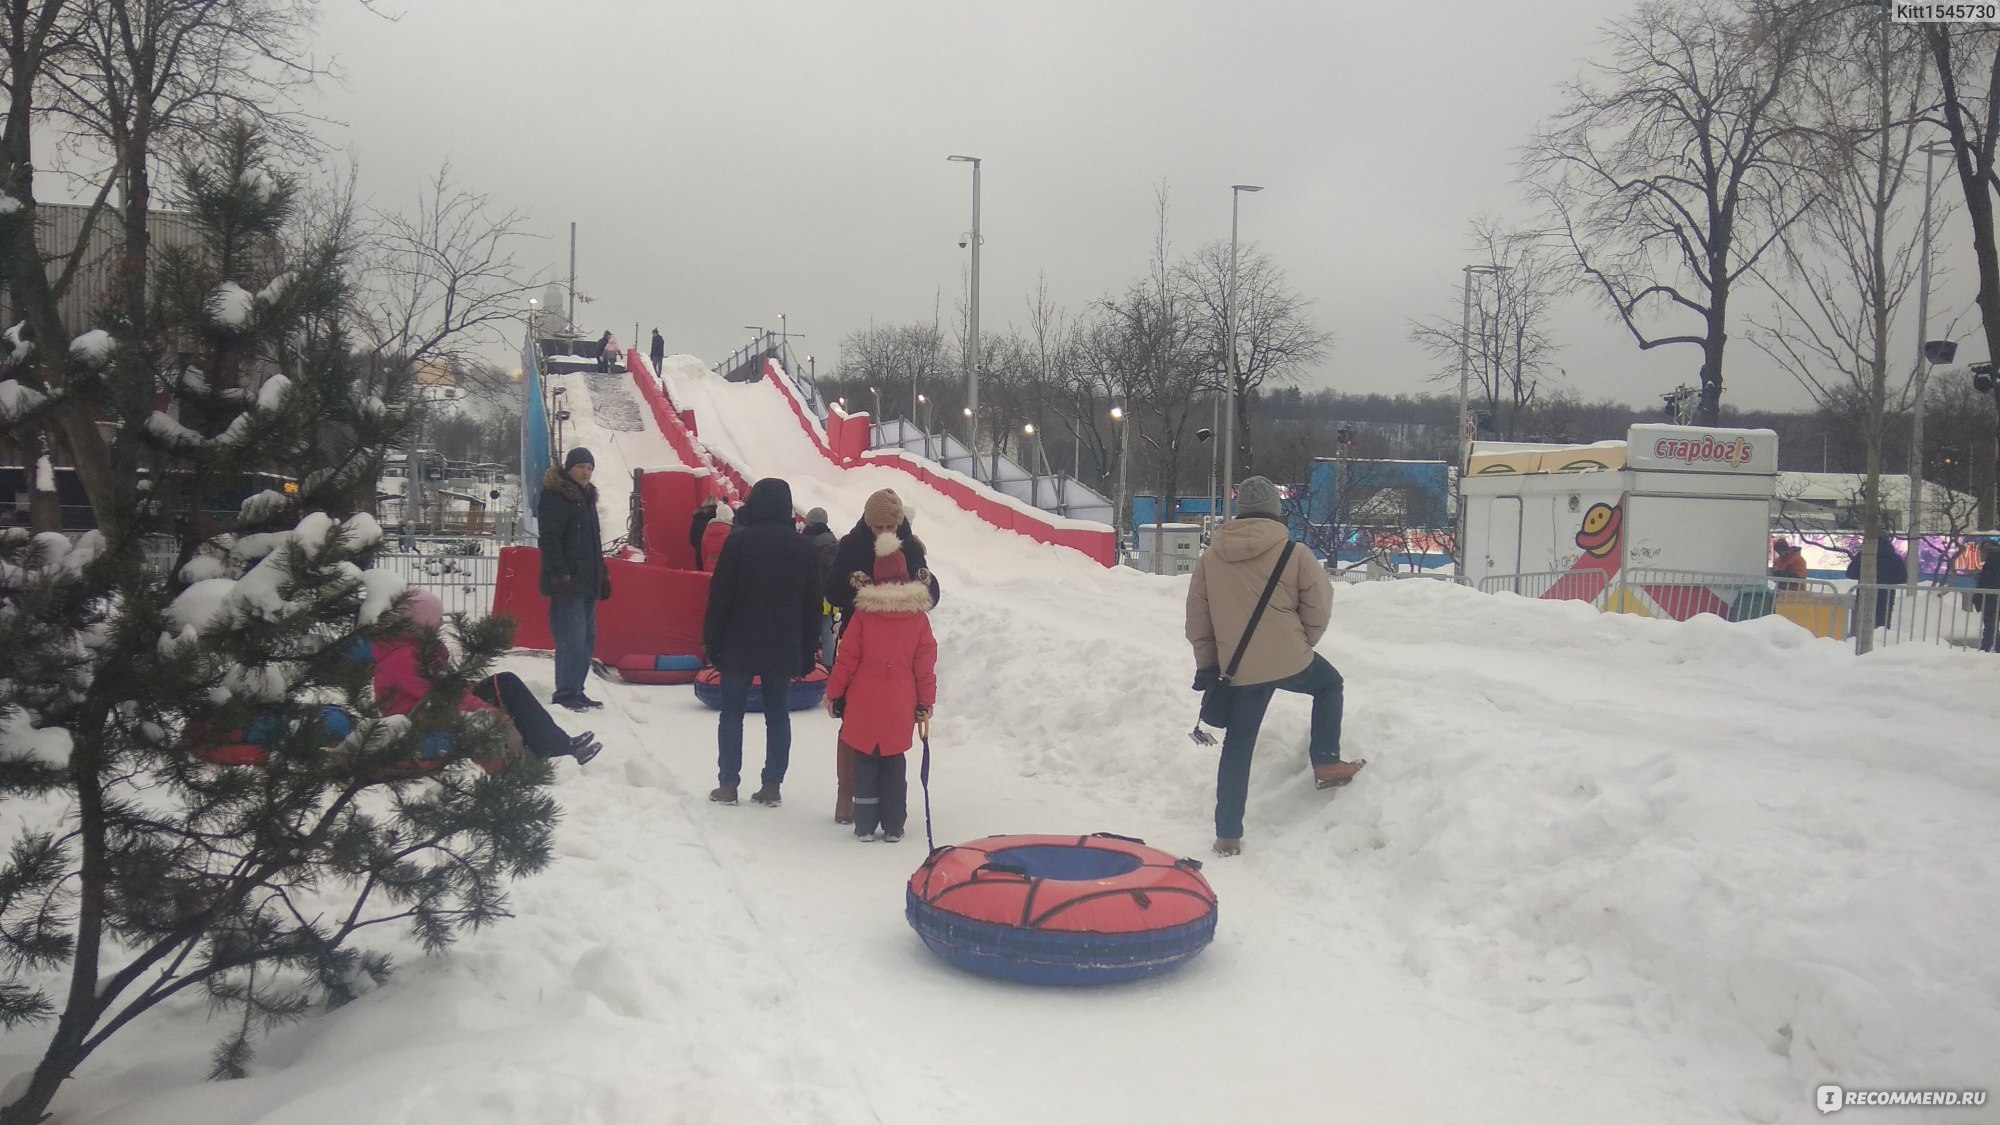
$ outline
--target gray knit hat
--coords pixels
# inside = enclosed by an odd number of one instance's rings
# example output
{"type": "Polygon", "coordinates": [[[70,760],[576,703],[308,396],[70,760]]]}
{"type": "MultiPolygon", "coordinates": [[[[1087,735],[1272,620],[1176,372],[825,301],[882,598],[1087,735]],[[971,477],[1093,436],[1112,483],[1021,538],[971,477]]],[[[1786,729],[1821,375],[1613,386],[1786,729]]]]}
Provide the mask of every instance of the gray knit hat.
{"type": "Polygon", "coordinates": [[[1259,516],[1282,518],[1282,505],[1277,487],[1269,480],[1261,476],[1251,476],[1238,484],[1236,509],[1238,517],[1259,516]]]}

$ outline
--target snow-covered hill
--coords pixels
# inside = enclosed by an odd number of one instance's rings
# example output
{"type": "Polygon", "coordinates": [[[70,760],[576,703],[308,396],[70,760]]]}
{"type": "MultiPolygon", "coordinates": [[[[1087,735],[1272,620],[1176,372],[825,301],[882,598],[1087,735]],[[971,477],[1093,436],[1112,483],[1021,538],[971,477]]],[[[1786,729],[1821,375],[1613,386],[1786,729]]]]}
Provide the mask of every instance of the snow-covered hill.
{"type": "MultiPolygon", "coordinates": [[[[924,856],[920,842],[860,845],[831,821],[834,721],[801,712],[783,809],[713,807],[715,719],[685,688],[591,685],[613,705],[589,719],[608,748],[587,770],[560,764],[560,862],[514,890],[517,917],[432,960],[407,949],[389,987],[274,1034],[246,1081],[200,1083],[216,1028],[194,1002],[140,1022],[80,1074],[58,1103],[65,1120],[106,1125],[399,1122],[1119,1122],[1812,1122],[1815,1085],[1989,1087],[1999,1055],[2000,765],[1990,748],[2000,711],[1996,659],[1904,645],[1860,660],[1785,623],[1656,622],[1409,580],[1339,589],[1324,652],[1347,676],[1346,752],[1373,764],[1337,798],[1311,788],[1304,751],[1307,701],[1280,695],[1265,727],[1253,776],[1245,856],[1206,865],[1222,904],[1216,945],[1177,975],[1126,987],[1052,992],[971,978],[931,958],[902,920],[902,882],[924,856]]],[[[932,795],[940,842],[1002,832],[1116,831],[1206,859],[1216,755],[1184,737],[1196,711],[1180,617],[1186,581],[1112,570],[988,527],[891,469],[835,470],[817,456],[772,387],[723,384],[696,361],[669,360],[676,402],[698,411],[702,438],[750,474],[781,475],[844,529],[875,487],[910,497],[945,594],[935,616],[942,652],[932,795]]],[[[0,1073],[21,1068],[39,1051],[40,1031],[14,1031],[0,1045],[0,1073]]],[[[1988,1111],[1877,1111],[1911,1123],[1992,1121],[1988,1111]]],[[[546,692],[550,663],[522,655],[508,663],[546,692]]],[[[753,717],[746,766],[762,761],[753,717]]]]}

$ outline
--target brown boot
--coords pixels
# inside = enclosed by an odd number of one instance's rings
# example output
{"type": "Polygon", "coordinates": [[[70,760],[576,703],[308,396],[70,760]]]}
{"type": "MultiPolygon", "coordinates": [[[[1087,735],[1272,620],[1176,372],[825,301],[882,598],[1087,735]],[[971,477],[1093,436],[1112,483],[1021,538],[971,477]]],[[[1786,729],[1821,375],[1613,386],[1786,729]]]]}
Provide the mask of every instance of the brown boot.
{"type": "Polygon", "coordinates": [[[1242,838],[1233,838],[1217,837],[1214,842],[1213,849],[1216,855],[1223,857],[1230,857],[1240,855],[1242,851],[1242,838]]]}
{"type": "Polygon", "coordinates": [[[1347,762],[1340,762],[1314,767],[1313,771],[1317,788],[1322,789],[1334,788],[1347,785],[1353,778],[1368,762],[1364,759],[1347,762]]]}
{"type": "Polygon", "coordinates": [[[781,806],[780,785],[773,783],[767,783],[762,786],[752,795],[751,799],[755,804],[775,808],[781,806]]]}
{"type": "Polygon", "coordinates": [[[708,798],[712,802],[733,806],[738,804],[738,787],[731,785],[724,785],[712,790],[708,798]]]}

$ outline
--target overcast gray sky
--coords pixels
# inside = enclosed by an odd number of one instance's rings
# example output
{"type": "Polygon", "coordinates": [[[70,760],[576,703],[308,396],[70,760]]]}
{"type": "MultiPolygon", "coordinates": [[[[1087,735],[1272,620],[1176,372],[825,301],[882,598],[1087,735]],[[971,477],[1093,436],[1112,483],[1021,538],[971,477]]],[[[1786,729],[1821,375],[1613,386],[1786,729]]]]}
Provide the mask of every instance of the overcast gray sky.
{"type": "MultiPolygon", "coordinates": [[[[983,318],[989,330],[1025,323],[1025,299],[1043,273],[1054,299],[1075,310],[1143,273],[1151,250],[1153,188],[1164,180],[1173,192],[1170,237],[1180,250],[1228,236],[1231,183],[1266,185],[1243,202],[1242,237],[1272,254],[1339,343],[1308,383],[1349,391],[1422,392],[1431,362],[1405,338],[1410,318],[1456,313],[1469,220],[1483,212],[1532,221],[1514,174],[1516,152],[1596,47],[1602,22],[1634,5],[1596,0],[1432,0],[1424,4],[1309,0],[1013,0],[1007,3],[863,0],[409,0],[393,23],[344,4],[328,5],[319,41],[348,77],[322,91],[313,108],[343,122],[333,141],[358,152],[364,189],[384,208],[413,201],[423,178],[448,158],[459,178],[526,212],[545,241],[524,248],[523,261],[550,278],[566,273],[568,222],[579,223],[578,319],[588,331],[662,328],[671,348],[717,360],[783,313],[826,371],[844,334],[867,325],[927,318],[941,291],[947,319],[963,283],[971,172],[948,153],[983,157],[983,318]]],[[[1699,353],[1689,346],[1642,352],[1592,302],[1576,299],[1555,326],[1568,385],[1585,397],[1645,402],[1697,374],[1699,353]]],[[[1790,379],[1753,355],[1746,324],[1734,326],[1726,403],[1794,407],[1806,401],[1790,379]]],[[[1933,307],[1969,304],[1970,268],[1940,279],[1933,307]]]]}

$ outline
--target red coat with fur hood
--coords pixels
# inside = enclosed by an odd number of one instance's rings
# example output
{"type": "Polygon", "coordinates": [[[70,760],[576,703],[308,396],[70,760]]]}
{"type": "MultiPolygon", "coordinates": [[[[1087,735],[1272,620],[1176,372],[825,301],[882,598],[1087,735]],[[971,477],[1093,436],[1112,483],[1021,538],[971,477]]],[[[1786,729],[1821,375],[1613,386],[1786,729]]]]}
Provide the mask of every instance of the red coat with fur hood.
{"type": "Polygon", "coordinates": [[[845,701],[840,740],[861,752],[890,756],[906,753],[913,744],[917,708],[935,705],[937,645],[927,616],[932,604],[927,586],[909,582],[898,539],[886,536],[891,553],[877,558],[875,583],[856,592],[853,617],[844,635],[827,687],[828,698],[845,701]]]}

